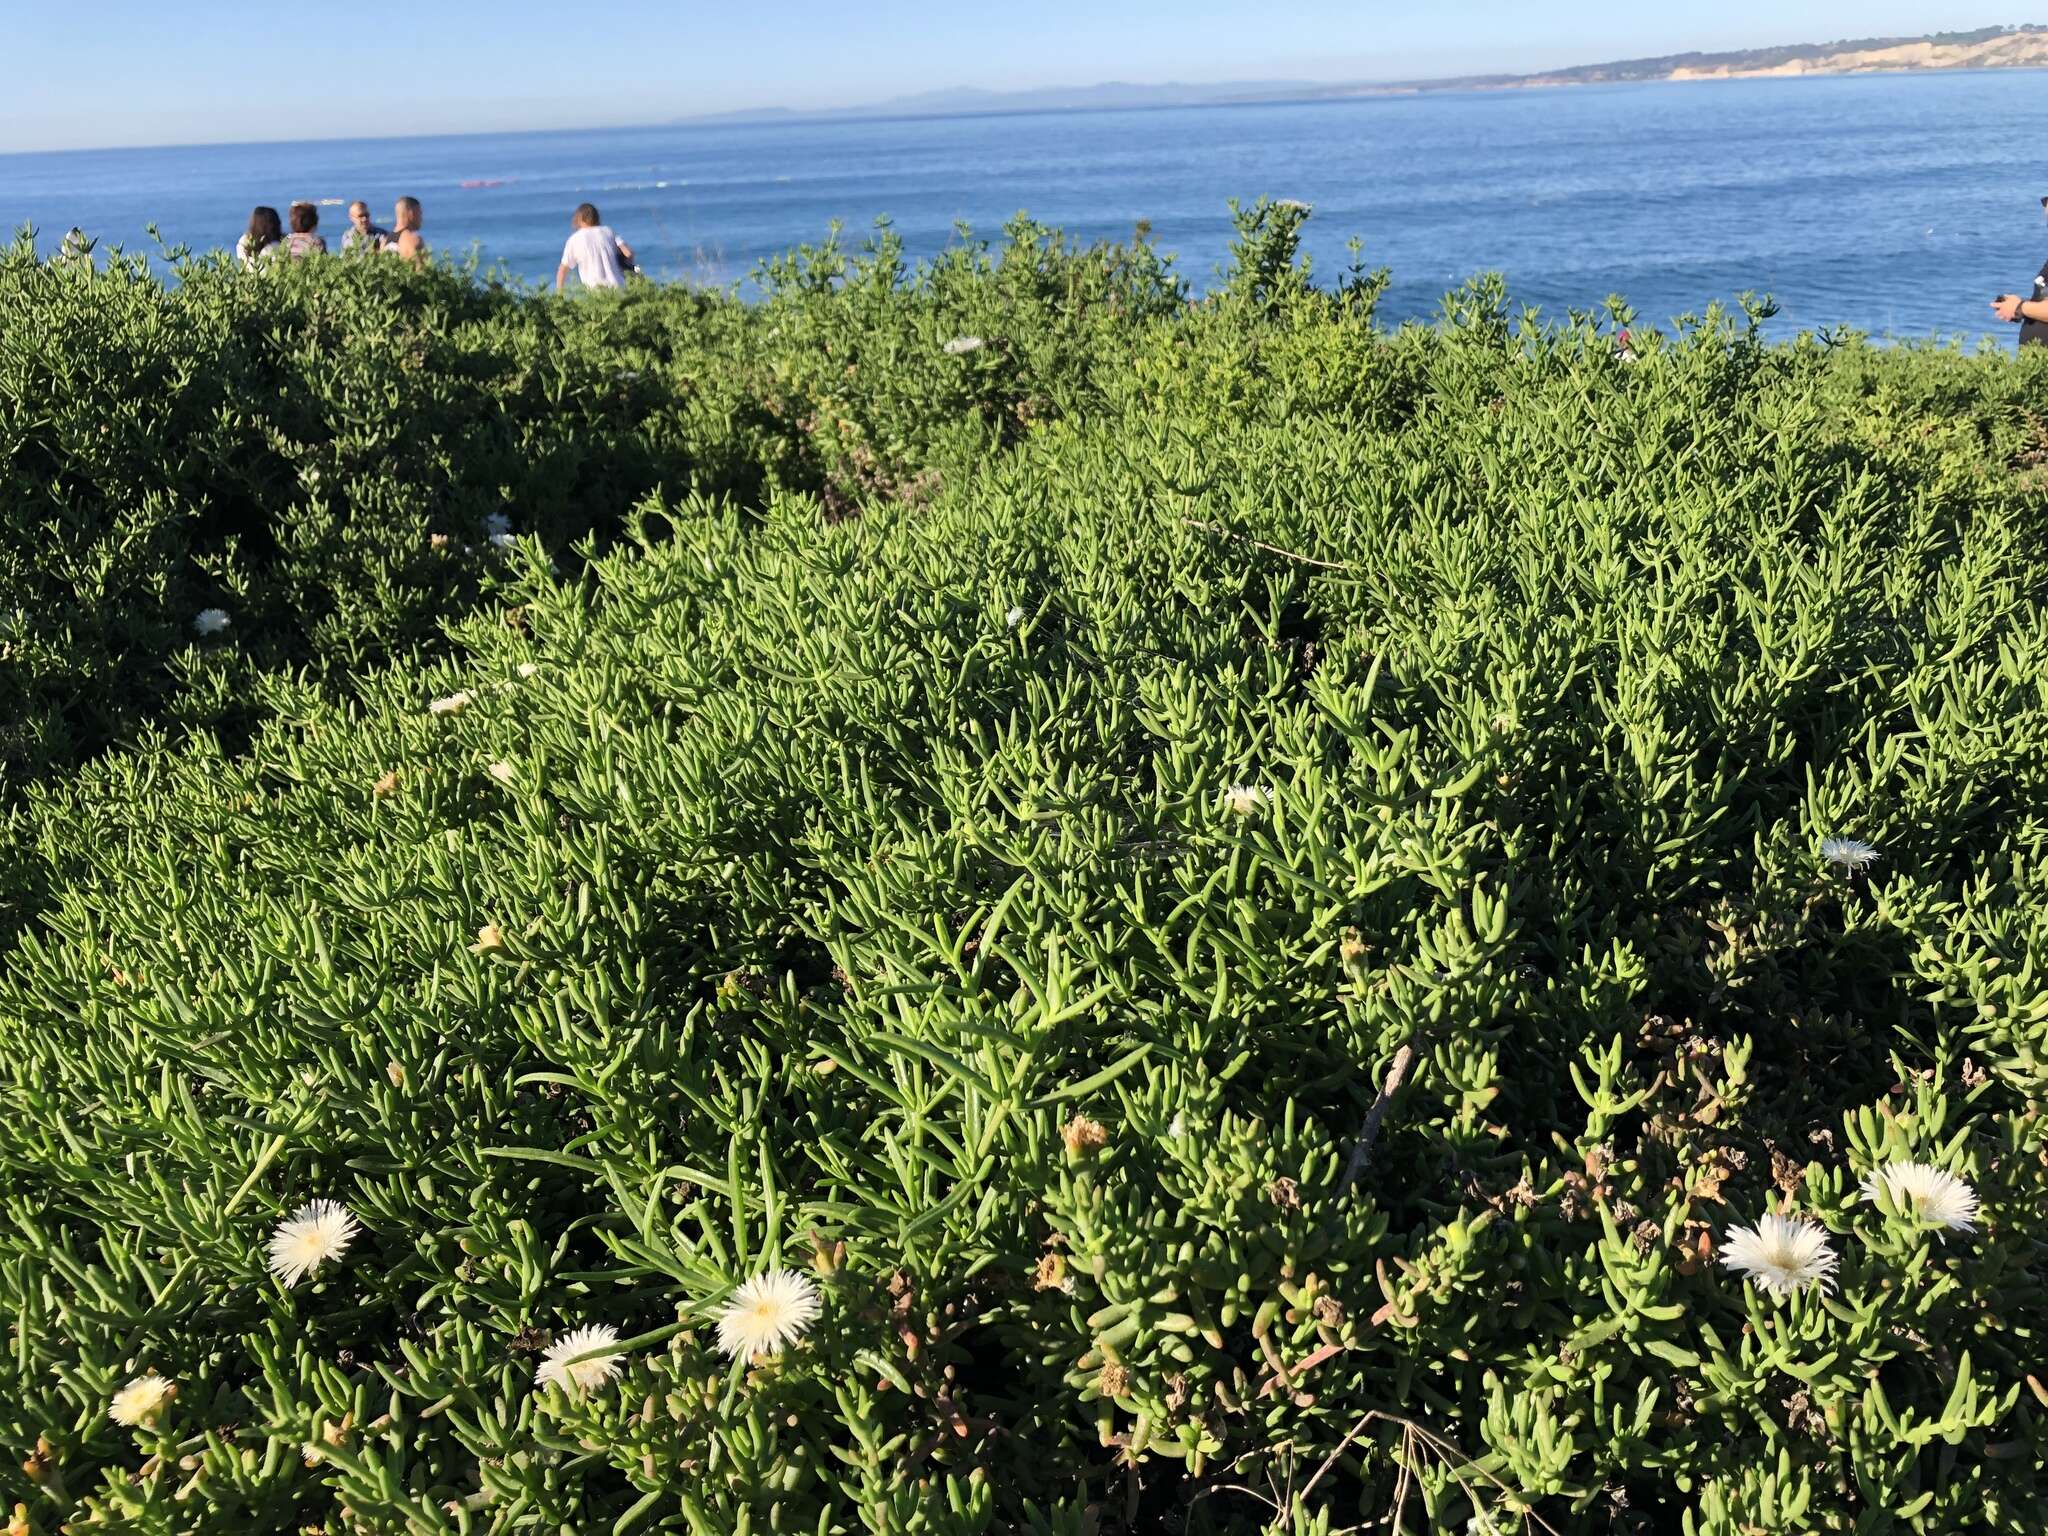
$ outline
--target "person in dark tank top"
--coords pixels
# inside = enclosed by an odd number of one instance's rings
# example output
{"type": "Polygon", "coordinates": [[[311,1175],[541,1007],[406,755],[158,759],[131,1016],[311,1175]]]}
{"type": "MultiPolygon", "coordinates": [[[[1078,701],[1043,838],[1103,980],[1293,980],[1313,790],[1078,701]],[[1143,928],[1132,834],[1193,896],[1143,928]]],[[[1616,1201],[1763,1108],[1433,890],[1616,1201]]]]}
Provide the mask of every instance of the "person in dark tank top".
{"type": "MultiPolygon", "coordinates": [[[[2044,264],[2039,274],[2034,278],[2030,295],[2008,294],[1994,300],[1994,310],[2000,320],[2020,325],[2019,346],[2048,346],[2048,264],[2044,264]]],[[[2048,196],[2043,196],[2042,203],[2044,214],[2048,214],[2048,196]]]]}

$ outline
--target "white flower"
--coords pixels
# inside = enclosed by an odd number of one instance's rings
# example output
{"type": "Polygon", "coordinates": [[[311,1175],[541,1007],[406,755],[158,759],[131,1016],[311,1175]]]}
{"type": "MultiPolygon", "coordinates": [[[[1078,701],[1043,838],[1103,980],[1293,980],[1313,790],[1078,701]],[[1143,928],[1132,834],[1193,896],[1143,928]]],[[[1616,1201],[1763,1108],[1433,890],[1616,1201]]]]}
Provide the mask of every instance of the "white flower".
{"type": "Polygon", "coordinates": [[[511,530],[511,520],[508,514],[502,511],[495,511],[485,515],[484,524],[486,531],[494,541],[501,535],[509,534],[511,530]]]}
{"type": "Polygon", "coordinates": [[[1277,200],[1273,205],[1276,209],[1307,212],[1312,210],[1312,204],[1301,200],[1289,198],[1277,200]]]}
{"type": "Polygon", "coordinates": [[[505,550],[516,546],[517,540],[515,535],[509,532],[495,532],[489,535],[489,543],[496,549],[505,550]]]}
{"type": "Polygon", "coordinates": [[[778,1269],[750,1279],[739,1287],[718,1316],[719,1347],[729,1356],[737,1358],[774,1352],[799,1339],[821,1313],[821,1300],[813,1280],[795,1270],[778,1269]]]}
{"type": "Polygon", "coordinates": [[[1879,857],[1877,849],[1871,844],[1851,838],[1831,837],[1823,840],[1820,851],[1824,860],[1849,874],[1860,873],[1879,857]]]}
{"type": "Polygon", "coordinates": [[[1979,1199],[1969,1184],[1960,1177],[1927,1164],[1909,1161],[1888,1163],[1865,1177],[1860,1188],[1864,1199],[1876,1204],[1881,1185],[1895,1209],[1947,1230],[1970,1232],[1975,1230],[1979,1199]]]}
{"type": "Polygon", "coordinates": [[[946,354],[956,356],[968,354],[982,349],[986,344],[984,340],[977,336],[958,336],[946,342],[943,349],[946,354]]]}
{"type": "Polygon", "coordinates": [[[1225,792],[1224,803],[1227,809],[1239,816],[1251,816],[1264,807],[1272,799],[1272,792],[1269,787],[1238,785],[1232,787],[1225,792]]]}
{"type": "Polygon", "coordinates": [[[473,695],[467,691],[461,691],[454,694],[434,700],[429,705],[430,713],[437,716],[453,715],[461,712],[473,702],[473,695]]]}
{"type": "Polygon", "coordinates": [[[502,784],[509,785],[513,783],[516,777],[516,769],[509,761],[500,760],[488,765],[487,774],[502,784]]]}
{"type": "Polygon", "coordinates": [[[542,1389],[555,1384],[582,1393],[604,1386],[622,1374],[621,1353],[614,1348],[618,1341],[616,1329],[599,1323],[575,1329],[553,1342],[544,1353],[537,1375],[536,1387],[542,1389]],[[585,1354],[592,1358],[577,1359],[585,1354]]]}
{"type": "Polygon", "coordinates": [[[218,608],[208,608],[198,612],[193,621],[193,629],[199,636],[206,637],[214,635],[228,628],[231,622],[231,617],[225,610],[218,608]]]}
{"type": "Polygon", "coordinates": [[[529,661],[520,663],[515,670],[520,679],[530,679],[538,673],[539,669],[538,664],[529,661]]]}
{"type": "Polygon", "coordinates": [[[1734,1227],[1727,1233],[1720,1262],[1740,1271],[1766,1291],[1784,1296],[1812,1283],[1831,1290],[1839,1257],[1829,1246],[1829,1233],[1816,1223],[1767,1213],[1754,1228],[1734,1227]]]}
{"type": "Polygon", "coordinates": [[[1167,1128],[1168,1137],[1179,1138],[1186,1135],[1186,1130],[1183,1113],[1176,1111],[1167,1128]]]}
{"type": "Polygon", "coordinates": [[[177,1393],[175,1384],[152,1371],[133,1379],[113,1394],[108,1415],[116,1424],[131,1427],[152,1425],[166,1403],[177,1393]]]}
{"type": "Polygon", "coordinates": [[[1021,625],[1027,616],[1026,611],[1022,606],[1014,606],[1007,611],[1005,618],[1006,627],[1014,629],[1021,625]]]}
{"type": "Polygon", "coordinates": [[[270,1241],[268,1267],[289,1288],[327,1262],[340,1259],[359,1231],[355,1217],[343,1205],[320,1199],[302,1207],[277,1227],[270,1241]]]}

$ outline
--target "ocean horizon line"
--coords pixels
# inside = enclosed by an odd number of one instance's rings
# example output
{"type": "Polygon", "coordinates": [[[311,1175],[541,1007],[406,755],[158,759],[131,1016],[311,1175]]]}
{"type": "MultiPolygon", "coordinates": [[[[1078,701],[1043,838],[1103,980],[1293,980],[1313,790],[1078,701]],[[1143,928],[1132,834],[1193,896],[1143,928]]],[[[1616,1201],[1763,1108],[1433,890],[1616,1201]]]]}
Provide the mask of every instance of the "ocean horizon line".
{"type": "Polygon", "coordinates": [[[2048,73],[2048,65],[2030,65],[1772,75],[1703,76],[1681,79],[1498,82],[1442,85],[1365,82],[1351,95],[1278,95],[1183,102],[988,107],[940,111],[885,111],[856,108],[744,108],[715,114],[649,121],[270,139],[204,139],[142,144],[128,143],[41,149],[0,149],[0,161],[109,154],[144,154],[217,149],[282,149],[360,144],[427,143],[485,139],[531,139],[561,135],[710,130],[855,127],[875,124],[1057,117],[1074,118],[1269,108],[1345,107],[1432,99],[1516,98],[1710,87],[1812,87],[1823,84],[2048,73]]]}

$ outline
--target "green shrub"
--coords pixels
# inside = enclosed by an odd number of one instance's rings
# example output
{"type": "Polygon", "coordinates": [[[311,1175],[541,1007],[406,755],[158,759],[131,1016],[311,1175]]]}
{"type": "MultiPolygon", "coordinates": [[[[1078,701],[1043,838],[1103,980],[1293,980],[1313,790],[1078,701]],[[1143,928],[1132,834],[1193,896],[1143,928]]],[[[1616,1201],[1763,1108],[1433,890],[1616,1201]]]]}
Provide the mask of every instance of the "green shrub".
{"type": "MultiPolygon", "coordinates": [[[[37,1529],[482,1531],[1689,1530],[2040,1529],[2043,1158],[2047,621],[2027,400],[2039,363],[1759,339],[1718,312],[1621,360],[1590,316],[1534,327],[1490,283],[1453,297],[1444,327],[1376,330],[1366,289],[1324,295],[1272,272],[1249,290],[1104,328],[1070,405],[1010,434],[970,390],[919,423],[908,378],[937,379],[947,329],[835,280],[805,323],[877,311],[856,441],[947,475],[843,519],[821,488],[647,501],[626,546],[557,574],[528,546],[441,657],[365,672],[349,696],[274,677],[249,746],[152,744],[35,791],[13,825],[39,913],[0,968],[6,1116],[0,1433],[26,1462],[4,1490],[37,1529]],[[1726,1264],[1732,1230],[1782,1210],[1825,1229],[1835,1283],[1775,1297],[1726,1264]],[[741,1284],[783,1267],[811,1276],[820,1314],[788,1348],[729,1359],[718,1324],[741,1284]],[[1858,1193],[1866,1175],[1911,1160],[1969,1181],[1976,1228],[1944,1231],[1858,1193]],[[265,1271],[273,1226],[316,1199],[345,1202],[362,1233],[293,1287],[265,1271]],[[543,1352],[596,1325],[624,1346],[616,1380],[540,1387],[543,1352]],[[149,1405],[114,1395],[153,1371],[178,1391],[149,1405]],[[1832,838],[1874,845],[1868,868],[1829,862],[1832,838]]],[[[946,318],[999,313],[999,274],[968,264],[946,318]]],[[[589,323],[656,324],[630,303],[589,323]]]]}
{"type": "Polygon", "coordinates": [[[1151,248],[1069,250],[1055,234],[1019,220],[999,260],[971,238],[914,272],[887,235],[851,257],[835,241],[767,267],[761,304],[677,288],[639,287],[620,302],[568,302],[476,281],[472,271],[361,262],[280,263],[248,275],[218,257],[185,262],[167,287],[136,257],[102,268],[38,260],[26,239],[0,252],[0,789],[71,765],[156,723],[246,731],[262,673],[294,668],[328,683],[437,645],[444,620],[471,607],[494,582],[493,534],[537,537],[554,554],[589,535],[607,546],[644,493],[704,494],[755,507],[776,488],[818,492],[843,513],[876,496],[924,491],[1087,393],[1089,357],[1116,355],[1101,336],[1179,306],[1179,289],[1151,248]],[[971,321],[990,332],[984,355],[947,355],[942,345],[971,321]],[[193,625],[209,609],[225,615],[226,628],[200,635],[193,625]]]}

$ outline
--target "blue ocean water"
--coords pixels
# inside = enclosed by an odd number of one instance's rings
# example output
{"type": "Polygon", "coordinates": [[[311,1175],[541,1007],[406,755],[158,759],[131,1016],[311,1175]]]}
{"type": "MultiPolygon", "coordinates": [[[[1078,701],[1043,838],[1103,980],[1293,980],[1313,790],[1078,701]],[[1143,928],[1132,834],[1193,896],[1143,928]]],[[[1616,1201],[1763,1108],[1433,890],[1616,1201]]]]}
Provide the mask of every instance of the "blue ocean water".
{"type": "MultiPolygon", "coordinates": [[[[1362,237],[1368,262],[1393,269],[1388,317],[1430,314],[1445,290],[1482,269],[1504,271],[1515,299],[1557,314],[1619,292],[1655,322],[1749,290],[1774,294],[1783,311],[1778,330],[1842,325],[1893,336],[2013,336],[1987,313],[1993,295],[2023,288],[2048,253],[2040,196],[2048,191],[2048,81],[2038,72],[1958,72],[1914,76],[1775,79],[1369,98],[1341,102],[949,118],[747,124],[0,156],[0,228],[33,224],[48,249],[74,224],[106,243],[147,249],[146,226],[195,249],[233,244],[253,204],[365,197],[385,222],[397,194],[421,197],[431,244],[538,282],[551,279],[574,203],[593,199],[657,277],[739,282],[762,257],[820,237],[835,219],[856,236],[886,214],[915,254],[940,249],[961,222],[989,235],[1020,209],[1083,238],[1126,238],[1141,219],[1199,286],[1226,255],[1229,198],[1292,197],[1315,204],[1307,245],[1325,275],[1345,265],[1348,238],[1362,237]]],[[[346,213],[328,207],[322,227],[337,248],[346,213]]]]}

